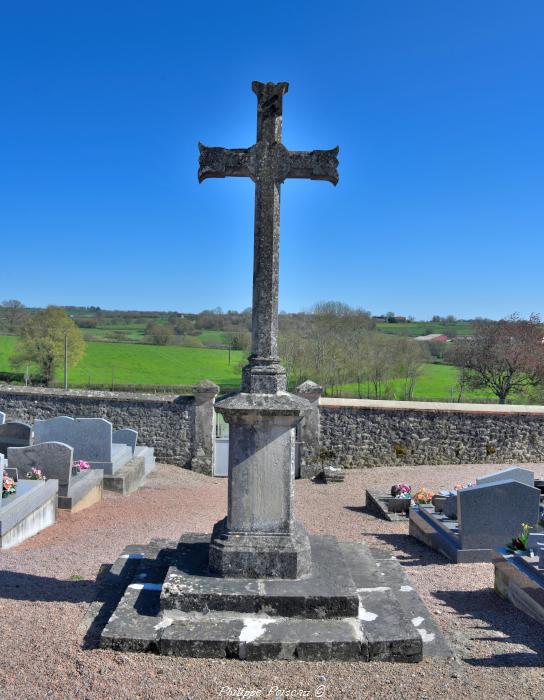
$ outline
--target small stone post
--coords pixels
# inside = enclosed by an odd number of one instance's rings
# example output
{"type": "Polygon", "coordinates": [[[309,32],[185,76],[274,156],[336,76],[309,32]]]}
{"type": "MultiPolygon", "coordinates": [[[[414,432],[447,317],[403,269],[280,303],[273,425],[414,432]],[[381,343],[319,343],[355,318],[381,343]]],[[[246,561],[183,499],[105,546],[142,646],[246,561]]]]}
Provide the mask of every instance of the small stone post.
{"type": "Polygon", "coordinates": [[[320,422],[319,401],[324,388],[311,380],[307,380],[298,386],[295,391],[296,395],[307,400],[310,404],[310,409],[305,413],[303,421],[300,424],[298,430],[298,437],[300,444],[300,474],[301,478],[311,478],[317,474],[323,468],[317,461],[320,450],[320,422]]]}
{"type": "Polygon", "coordinates": [[[193,448],[191,462],[191,470],[200,473],[211,475],[213,471],[215,448],[215,412],[214,407],[215,399],[219,391],[219,386],[208,380],[204,380],[192,387],[195,399],[194,420],[194,431],[193,448]]]}

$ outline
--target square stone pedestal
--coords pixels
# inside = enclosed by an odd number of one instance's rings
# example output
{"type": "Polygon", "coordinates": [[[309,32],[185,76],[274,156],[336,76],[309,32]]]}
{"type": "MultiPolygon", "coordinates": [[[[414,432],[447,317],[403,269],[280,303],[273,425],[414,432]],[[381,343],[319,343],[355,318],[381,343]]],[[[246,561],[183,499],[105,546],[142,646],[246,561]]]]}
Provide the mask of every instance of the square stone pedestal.
{"type": "Polygon", "coordinates": [[[309,574],[311,567],[310,544],[304,528],[293,519],[293,490],[295,447],[295,428],[310,405],[307,401],[286,392],[271,394],[241,393],[226,398],[216,404],[216,410],[223,415],[230,427],[229,454],[228,517],[217,523],[213,531],[210,549],[210,570],[214,575],[242,578],[298,578],[309,574]]]}

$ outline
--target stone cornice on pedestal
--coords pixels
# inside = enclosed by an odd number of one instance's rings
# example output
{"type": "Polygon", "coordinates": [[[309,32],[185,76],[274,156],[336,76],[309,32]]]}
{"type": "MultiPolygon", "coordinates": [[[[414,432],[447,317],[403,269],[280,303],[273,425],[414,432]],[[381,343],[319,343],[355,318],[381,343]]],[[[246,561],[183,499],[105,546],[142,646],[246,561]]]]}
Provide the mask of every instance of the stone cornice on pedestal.
{"type": "Polygon", "coordinates": [[[241,393],[233,394],[217,402],[215,406],[216,411],[222,414],[236,413],[245,414],[257,414],[263,416],[298,416],[310,408],[309,402],[304,398],[285,392],[279,392],[275,394],[241,393]]]}

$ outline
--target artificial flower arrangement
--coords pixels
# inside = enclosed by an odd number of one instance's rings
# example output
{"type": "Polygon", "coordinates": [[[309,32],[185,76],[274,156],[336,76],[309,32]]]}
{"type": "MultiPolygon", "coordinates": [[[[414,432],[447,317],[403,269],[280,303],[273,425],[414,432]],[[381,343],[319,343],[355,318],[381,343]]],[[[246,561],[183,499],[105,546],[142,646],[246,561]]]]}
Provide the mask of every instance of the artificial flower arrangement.
{"type": "Polygon", "coordinates": [[[26,477],[26,479],[33,480],[45,480],[45,476],[40,469],[36,468],[32,468],[30,472],[27,472],[26,477]]]}
{"type": "Polygon", "coordinates": [[[91,468],[90,464],[86,461],[82,460],[78,460],[73,462],[73,471],[76,472],[85,471],[90,469],[91,468]]]}
{"type": "Polygon", "coordinates": [[[431,503],[435,493],[424,487],[422,487],[412,496],[414,503],[420,505],[427,504],[431,503]]]}
{"type": "Polygon", "coordinates": [[[470,487],[473,485],[472,482],[468,482],[466,485],[459,483],[455,484],[454,489],[455,491],[459,491],[458,490],[470,487]]]}
{"type": "Polygon", "coordinates": [[[392,486],[390,492],[392,497],[399,499],[411,499],[412,497],[411,490],[411,486],[405,483],[400,483],[392,486]]]}
{"type": "Polygon", "coordinates": [[[2,496],[3,498],[15,493],[16,491],[16,485],[14,480],[5,473],[4,472],[2,480],[2,496]]]}

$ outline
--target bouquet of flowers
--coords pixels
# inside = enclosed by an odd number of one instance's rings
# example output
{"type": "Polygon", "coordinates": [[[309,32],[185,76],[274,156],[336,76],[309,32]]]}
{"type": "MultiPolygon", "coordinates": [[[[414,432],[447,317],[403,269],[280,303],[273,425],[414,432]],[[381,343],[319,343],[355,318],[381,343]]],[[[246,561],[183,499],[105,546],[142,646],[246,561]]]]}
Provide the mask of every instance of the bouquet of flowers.
{"type": "Polygon", "coordinates": [[[400,499],[400,498],[411,499],[411,486],[405,483],[400,483],[392,486],[390,492],[392,497],[400,499]]]}
{"type": "Polygon", "coordinates": [[[531,528],[530,524],[522,523],[522,533],[517,537],[513,538],[511,542],[507,545],[507,549],[512,552],[519,551],[523,551],[527,550],[527,547],[529,532],[531,528]]]}
{"type": "Polygon", "coordinates": [[[27,472],[26,477],[27,479],[32,480],[45,480],[45,476],[40,469],[36,468],[32,468],[30,472],[27,472]]]}
{"type": "Polygon", "coordinates": [[[419,505],[431,503],[434,493],[428,489],[422,487],[413,495],[413,499],[415,503],[419,505]]]}
{"type": "Polygon", "coordinates": [[[6,497],[16,492],[16,486],[14,480],[6,474],[4,472],[2,480],[2,497],[6,497]]]}

